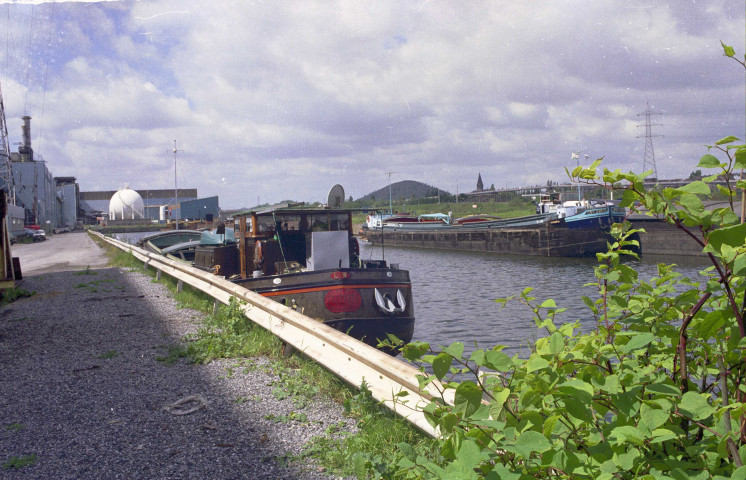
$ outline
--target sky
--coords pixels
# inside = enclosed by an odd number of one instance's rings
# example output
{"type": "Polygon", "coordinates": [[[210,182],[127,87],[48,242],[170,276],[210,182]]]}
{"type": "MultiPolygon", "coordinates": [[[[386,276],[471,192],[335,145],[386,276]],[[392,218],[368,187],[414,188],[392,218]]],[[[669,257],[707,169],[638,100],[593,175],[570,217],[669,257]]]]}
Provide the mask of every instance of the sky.
{"type": "Polygon", "coordinates": [[[688,177],[712,143],[731,134],[744,138],[746,127],[746,75],[743,66],[724,56],[720,42],[733,46],[742,59],[746,41],[746,2],[734,0],[534,0],[448,1],[434,0],[328,1],[170,0],[58,2],[0,0],[0,79],[12,152],[21,141],[21,116],[31,115],[31,139],[36,158],[43,157],[54,176],[75,176],[82,191],[115,190],[128,185],[134,189],[197,188],[200,197],[219,195],[221,208],[232,209],[288,200],[324,202],[331,185],[342,184],[348,197],[358,198],[394,182],[414,179],[456,194],[474,190],[480,173],[486,187],[505,188],[567,181],[565,169],[604,157],[603,167],[641,172],[645,163],[646,111],[650,112],[653,152],[659,179],[688,177]]]}

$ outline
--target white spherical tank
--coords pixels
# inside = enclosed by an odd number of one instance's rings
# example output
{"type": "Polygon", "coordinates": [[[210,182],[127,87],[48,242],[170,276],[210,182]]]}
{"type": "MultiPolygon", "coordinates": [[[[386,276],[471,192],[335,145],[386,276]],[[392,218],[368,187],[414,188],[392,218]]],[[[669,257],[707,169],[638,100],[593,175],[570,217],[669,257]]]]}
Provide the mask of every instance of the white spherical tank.
{"type": "Polygon", "coordinates": [[[110,220],[139,219],[143,219],[144,204],[140,195],[134,190],[125,187],[114,194],[110,201],[109,210],[109,216],[110,220]]]}

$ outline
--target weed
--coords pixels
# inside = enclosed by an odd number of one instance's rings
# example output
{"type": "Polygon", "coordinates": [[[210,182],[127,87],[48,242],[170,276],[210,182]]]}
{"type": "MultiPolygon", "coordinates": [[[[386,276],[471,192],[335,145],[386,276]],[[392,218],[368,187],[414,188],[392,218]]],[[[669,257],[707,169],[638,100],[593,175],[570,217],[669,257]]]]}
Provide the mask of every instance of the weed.
{"type": "Polygon", "coordinates": [[[434,440],[420,432],[374,400],[367,387],[364,383],[357,394],[347,399],[344,403],[346,413],[351,417],[357,419],[357,432],[353,433],[344,432],[344,423],[334,424],[327,428],[327,436],[314,437],[305,447],[302,456],[315,458],[334,473],[347,476],[354,475],[360,478],[392,478],[397,470],[398,461],[403,457],[399,444],[405,442],[411,445],[422,455],[438,455],[434,440]],[[341,438],[329,436],[341,432],[341,438]]]}
{"type": "Polygon", "coordinates": [[[277,355],[280,349],[280,343],[279,339],[266,330],[250,321],[244,316],[241,303],[233,298],[228,308],[220,309],[216,315],[208,315],[203,325],[196,334],[188,336],[188,355],[193,362],[200,363],[206,363],[218,358],[231,358],[264,355],[268,356],[277,355]]]}
{"type": "Polygon", "coordinates": [[[291,412],[286,415],[275,415],[269,414],[264,416],[264,418],[271,421],[275,423],[285,423],[295,422],[302,423],[308,423],[308,418],[306,414],[297,412],[291,412]]]}
{"type": "Polygon", "coordinates": [[[240,404],[242,404],[250,400],[250,398],[246,396],[241,396],[243,397],[239,397],[233,400],[233,403],[240,404]]]}
{"type": "Polygon", "coordinates": [[[96,275],[99,273],[95,271],[90,269],[90,266],[86,266],[86,268],[87,269],[75,272],[74,271],[74,275],[79,275],[77,276],[84,275],[96,275]]]}
{"type": "Polygon", "coordinates": [[[12,457],[2,464],[3,470],[17,469],[18,470],[25,467],[30,466],[35,464],[37,459],[36,454],[30,454],[32,455],[20,456],[21,457],[15,456],[12,457]]]}
{"type": "Polygon", "coordinates": [[[155,357],[155,360],[169,366],[176,364],[181,358],[188,357],[187,348],[180,345],[175,345],[163,346],[158,347],[167,349],[167,353],[164,355],[155,357]]]}
{"type": "Polygon", "coordinates": [[[17,431],[21,430],[25,428],[25,426],[17,422],[9,425],[6,425],[5,428],[8,431],[17,431]]]}
{"type": "Polygon", "coordinates": [[[108,351],[99,355],[98,354],[98,358],[109,359],[119,356],[121,353],[115,350],[108,350],[108,351]]]}
{"type": "Polygon", "coordinates": [[[13,302],[21,298],[30,297],[36,294],[36,292],[30,292],[24,289],[16,287],[5,289],[0,293],[0,307],[13,302]]]}

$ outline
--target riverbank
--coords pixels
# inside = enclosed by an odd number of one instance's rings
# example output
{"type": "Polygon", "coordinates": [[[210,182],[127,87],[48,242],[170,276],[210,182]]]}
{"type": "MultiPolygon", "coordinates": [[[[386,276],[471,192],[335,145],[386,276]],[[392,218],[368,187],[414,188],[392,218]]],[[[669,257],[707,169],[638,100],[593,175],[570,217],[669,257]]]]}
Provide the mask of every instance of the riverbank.
{"type": "Polygon", "coordinates": [[[328,436],[326,430],[355,429],[342,406],[322,397],[301,406],[291,395],[282,395],[282,381],[267,359],[218,360],[204,365],[189,364],[185,359],[168,357],[171,349],[181,344],[185,334],[195,333],[205,317],[199,311],[178,308],[170,292],[147,275],[119,268],[108,268],[98,265],[106,255],[83,232],[55,236],[44,242],[13,249],[25,272],[21,288],[36,294],[0,308],[0,361],[2,365],[0,411],[0,462],[9,478],[192,478],[333,479],[300,455],[305,444],[314,436],[328,436]],[[202,408],[188,415],[171,414],[163,408],[195,394],[203,401],[202,408]],[[94,248],[87,256],[61,255],[62,241],[94,248]],[[48,265],[32,262],[46,257],[48,265]]]}

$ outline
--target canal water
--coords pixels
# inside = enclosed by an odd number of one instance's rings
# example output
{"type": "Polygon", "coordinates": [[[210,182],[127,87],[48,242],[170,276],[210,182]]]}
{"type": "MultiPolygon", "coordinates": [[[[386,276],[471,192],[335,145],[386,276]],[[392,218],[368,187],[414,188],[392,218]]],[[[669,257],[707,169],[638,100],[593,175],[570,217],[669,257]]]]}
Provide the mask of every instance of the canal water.
{"type": "MultiPolygon", "coordinates": [[[[465,344],[466,351],[473,351],[476,343],[480,348],[489,348],[498,344],[508,346],[504,351],[510,355],[517,353],[522,356],[529,352],[528,345],[531,340],[545,335],[544,331],[538,331],[529,308],[515,300],[503,308],[494,300],[520,294],[525,287],[533,287],[532,295],[538,304],[547,299],[554,299],[558,307],[568,309],[556,317],[558,323],[580,321],[583,329],[591,329],[595,324],[591,313],[581,299],[583,295],[595,300],[598,296],[596,287],[584,285],[595,282],[594,269],[596,258],[555,258],[501,255],[483,253],[392,247],[385,247],[383,254],[388,262],[398,264],[400,268],[409,270],[412,284],[416,320],[413,340],[428,342],[432,345],[447,345],[457,341],[465,344]]],[[[704,260],[687,257],[649,257],[630,264],[639,272],[639,278],[649,280],[656,275],[658,263],[677,263],[679,272],[694,279],[707,264],[704,260]]],[[[381,258],[381,248],[362,241],[361,252],[363,258],[381,258]]]]}
{"type": "MultiPolygon", "coordinates": [[[[531,340],[544,335],[545,331],[538,331],[528,308],[516,301],[508,303],[504,308],[494,300],[520,294],[525,287],[533,287],[532,294],[538,303],[550,298],[555,300],[558,307],[568,309],[557,317],[560,322],[580,321],[583,329],[591,329],[595,322],[581,298],[584,294],[592,299],[597,298],[597,289],[586,284],[595,282],[594,270],[595,258],[555,258],[501,255],[483,253],[392,247],[373,246],[366,242],[361,242],[361,258],[366,259],[384,259],[410,272],[416,318],[414,340],[428,342],[432,345],[446,345],[456,342],[464,343],[466,351],[474,350],[475,344],[482,348],[488,348],[498,344],[507,346],[505,353],[526,355],[531,340]]],[[[656,275],[658,263],[677,263],[679,272],[694,279],[707,264],[704,260],[691,257],[655,257],[645,256],[640,262],[630,262],[638,272],[641,279],[649,280],[656,275]]],[[[146,234],[118,234],[119,239],[133,243],[146,234]]]]}

